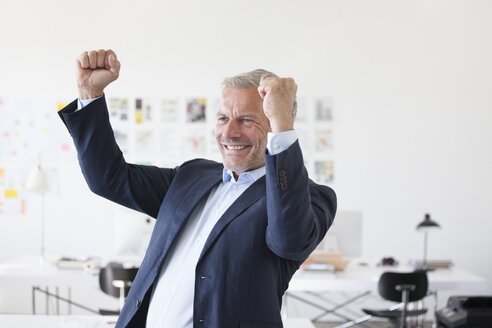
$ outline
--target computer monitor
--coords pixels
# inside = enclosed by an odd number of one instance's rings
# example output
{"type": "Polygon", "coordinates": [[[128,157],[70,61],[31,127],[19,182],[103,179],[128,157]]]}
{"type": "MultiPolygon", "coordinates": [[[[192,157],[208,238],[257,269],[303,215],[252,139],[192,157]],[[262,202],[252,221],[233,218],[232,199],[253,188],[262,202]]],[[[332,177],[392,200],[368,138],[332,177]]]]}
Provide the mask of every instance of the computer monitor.
{"type": "Polygon", "coordinates": [[[336,252],[340,252],[342,256],[355,257],[360,257],[362,254],[362,213],[357,211],[341,211],[336,214],[334,222],[322,242],[318,247],[319,250],[336,252]]]}

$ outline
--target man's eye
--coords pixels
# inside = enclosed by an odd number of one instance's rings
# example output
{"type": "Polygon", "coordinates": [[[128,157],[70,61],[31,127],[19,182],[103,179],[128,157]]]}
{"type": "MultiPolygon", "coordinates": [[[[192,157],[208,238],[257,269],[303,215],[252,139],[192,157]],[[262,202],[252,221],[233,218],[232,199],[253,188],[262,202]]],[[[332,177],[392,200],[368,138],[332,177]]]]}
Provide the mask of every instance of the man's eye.
{"type": "Polygon", "coordinates": [[[243,122],[245,123],[249,123],[253,121],[249,120],[251,119],[243,118],[243,122]]]}
{"type": "Polygon", "coordinates": [[[225,117],[218,117],[217,121],[218,120],[220,122],[224,122],[228,119],[225,117]]]}

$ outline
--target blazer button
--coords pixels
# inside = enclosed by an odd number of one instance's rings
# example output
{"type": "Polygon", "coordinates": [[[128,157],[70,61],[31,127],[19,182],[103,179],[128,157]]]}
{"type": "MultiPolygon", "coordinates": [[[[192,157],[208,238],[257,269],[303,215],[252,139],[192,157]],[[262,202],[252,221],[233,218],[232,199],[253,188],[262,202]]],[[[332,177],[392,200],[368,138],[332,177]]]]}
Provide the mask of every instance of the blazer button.
{"type": "Polygon", "coordinates": [[[139,299],[137,299],[136,304],[136,308],[138,308],[139,307],[141,303],[139,299]]]}
{"type": "Polygon", "coordinates": [[[286,171],[282,169],[281,170],[280,169],[278,173],[279,177],[283,178],[281,177],[286,177],[286,171]]]}

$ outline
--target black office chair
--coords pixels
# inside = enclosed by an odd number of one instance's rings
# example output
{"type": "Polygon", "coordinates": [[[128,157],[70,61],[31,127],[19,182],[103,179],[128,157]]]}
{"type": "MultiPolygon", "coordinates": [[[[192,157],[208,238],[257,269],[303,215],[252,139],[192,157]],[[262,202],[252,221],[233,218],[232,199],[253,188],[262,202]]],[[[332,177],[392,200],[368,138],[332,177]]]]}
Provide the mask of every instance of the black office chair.
{"type": "Polygon", "coordinates": [[[103,315],[119,315],[120,312],[124,304],[126,296],[128,295],[131,285],[137,273],[138,268],[124,268],[120,265],[116,265],[112,264],[102,268],[99,274],[99,282],[101,290],[105,293],[114,297],[118,297],[120,301],[120,310],[108,310],[100,309],[99,313],[103,315]]]}
{"type": "Polygon", "coordinates": [[[426,271],[420,270],[408,273],[396,272],[386,272],[381,275],[378,285],[379,294],[386,300],[403,303],[401,309],[389,310],[382,310],[362,309],[365,313],[375,317],[383,317],[388,319],[397,327],[406,328],[407,317],[413,317],[422,315],[426,313],[427,309],[408,310],[408,306],[409,302],[421,301],[426,296],[428,288],[428,281],[426,271]]]}

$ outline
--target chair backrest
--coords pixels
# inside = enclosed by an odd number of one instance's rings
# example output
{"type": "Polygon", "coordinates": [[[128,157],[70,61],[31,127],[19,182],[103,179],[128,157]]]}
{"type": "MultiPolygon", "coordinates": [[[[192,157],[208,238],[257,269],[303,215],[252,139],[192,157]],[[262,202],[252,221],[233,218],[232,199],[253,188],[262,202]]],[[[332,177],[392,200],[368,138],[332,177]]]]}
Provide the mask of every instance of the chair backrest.
{"type": "MultiPolygon", "coordinates": [[[[132,282],[137,274],[138,268],[127,268],[111,266],[106,267],[102,268],[99,274],[99,284],[102,291],[107,294],[116,297],[120,297],[120,289],[112,285],[114,280],[121,280],[127,282],[132,282]]],[[[127,296],[130,289],[130,287],[125,287],[124,291],[125,293],[125,297],[127,296]]]]}
{"type": "Polygon", "coordinates": [[[428,288],[428,280],[426,271],[422,270],[411,272],[386,272],[381,275],[378,286],[380,295],[384,298],[391,301],[398,302],[402,302],[402,291],[398,291],[396,288],[397,285],[414,285],[415,289],[410,291],[408,301],[413,302],[421,299],[426,296],[428,288]]]}

